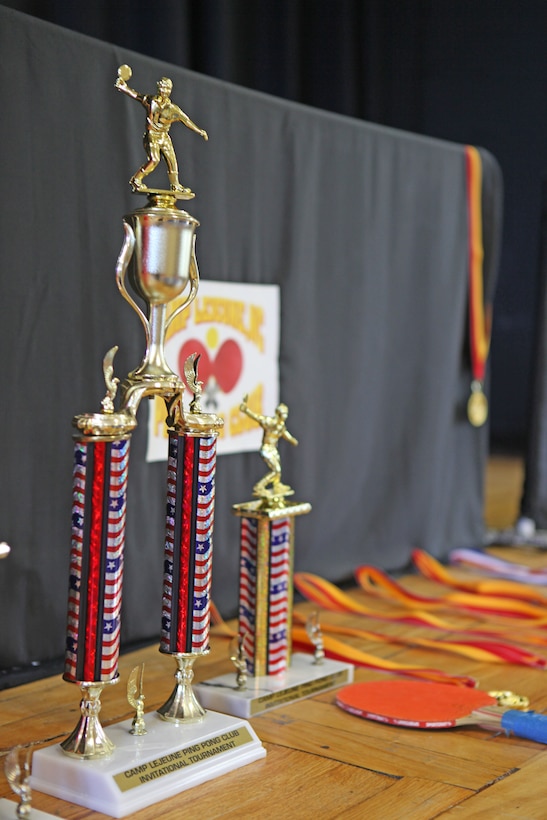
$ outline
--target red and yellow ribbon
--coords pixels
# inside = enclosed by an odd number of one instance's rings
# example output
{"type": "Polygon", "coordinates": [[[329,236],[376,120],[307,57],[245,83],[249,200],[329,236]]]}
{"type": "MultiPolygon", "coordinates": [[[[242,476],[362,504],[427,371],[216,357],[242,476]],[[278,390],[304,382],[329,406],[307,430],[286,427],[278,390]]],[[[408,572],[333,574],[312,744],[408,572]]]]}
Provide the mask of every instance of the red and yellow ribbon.
{"type": "Polygon", "coordinates": [[[468,212],[469,324],[471,364],[473,379],[482,383],[485,377],[486,363],[489,351],[492,319],[491,305],[485,306],[484,297],[483,268],[484,256],[482,214],[482,164],[479,152],[474,146],[465,146],[466,179],[468,212]]]}
{"type": "MultiPolygon", "coordinates": [[[[447,639],[443,639],[440,645],[438,638],[432,639],[403,635],[389,635],[358,628],[335,625],[321,622],[321,633],[333,633],[381,643],[388,643],[411,647],[417,647],[445,651],[482,662],[490,662],[497,663],[510,662],[535,668],[544,669],[547,665],[546,659],[514,645],[503,642],[487,641],[483,639],[474,641],[458,641],[447,639]]],[[[301,623],[305,621],[304,617],[298,614],[294,618],[301,623]]]]}
{"type": "MultiPolygon", "coordinates": [[[[389,672],[426,680],[443,682],[461,686],[475,687],[477,683],[474,678],[464,675],[452,675],[443,671],[406,664],[379,658],[333,638],[328,635],[322,635],[323,645],[326,657],[336,660],[346,661],[355,665],[380,671],[389,672]]],[[[293,652],[296,648],[309,653],[312,648],[312,644],[305,628],[301,626],[293,626],[291,635],[293,652]]],[[[234,639],[237,633],[228,626],[217,608],[211,600],[211,621],[215,626],[217,635],[234,639]]],[[[301,623],[304,619],[296,613],[293,619],[301,623]]],[[[339,631],[334,627],[326,629],[333,632],[339,631]]],[[[322,624],[321,630],[326,631],[322,624]]]]}
{"type": "MultiPolygon", "coordinates": [[[[408,608],[386,612],[376,610],[357,601],[328,581],[317,576],[307,573],[296,573],[294,579],[296,588],[309,600],[327,609],[363,615],[393,622],[408,623],[431,627],[446,632],[466,634],[466,640],[440,639],[433,641],[427,639],[410,639],[381,637],[386,640],[416,645],[441,650],[446,646],[447,651],[456,652],[479,661],[506,662],[538,668],[547,668],[547,660],[512,643],[499,640],[499,634],[493,629],[462,629],[447,621],[415,608],[418,602],[430,600],[420,596],[413,596],[377,569],[378,578],[388,579],[389,585],[383,591],[396,589],[398,603],[403,602],[408,608]]],[[[522,640],[519,642],[545,645],[545,640],[540,637],[533,636],[530,640],[522,640]]],[[[330,627],[324,626],[325,631],[329,631],[330,627]]],[[[371,576],[362,574],[363,579],[371,576]]],[[[369,640],[373,633],[368,633],[369,640]]]]}
{"type": "MultiPolygon", "coordinates": [[[[355,665],[385,672],[389,672],[421,679],[463,686],[476,687],[477,683],[472,677],[461,675],[451,675],[440,670],[401,663],[378,658],[354,647],[324,634],[322,638],[326,657],[351,663],[355,665]]],[[[299,627],[292,627],[293,648],[309,651],[311,644],[305,628],[299,627]]]]}
{"type": "Polygon", "coordinates": [[[417,570],[425,577],[449,587],[458,589],[477,594],[499,596],[527,601],[547,608],[547,597],[541,591],[521,582],[511,580],[484,578],[474,578],[464,579],[451,572],[432,556],[424,551],[416,549],[412,551],[412,561],[417,570]]]}
{"type": "Polygon", "coordinates": [[[411,610],[426,611],[447,608],[455,608],[476,616],[499,617],[512,619],[520,628],[522,619],[528,621],[534,626],[541,627],[547,626],[547,607],[541,606],[514,598],[509,598],[498,595],[482,595],[465,591],[452,592],[438,597],[429,597],[418,595],[406,589],[379,568],[368,565],[363,565],[355,570],[355,577],[360,587],[371,594],[392,600],[411,610]]]}

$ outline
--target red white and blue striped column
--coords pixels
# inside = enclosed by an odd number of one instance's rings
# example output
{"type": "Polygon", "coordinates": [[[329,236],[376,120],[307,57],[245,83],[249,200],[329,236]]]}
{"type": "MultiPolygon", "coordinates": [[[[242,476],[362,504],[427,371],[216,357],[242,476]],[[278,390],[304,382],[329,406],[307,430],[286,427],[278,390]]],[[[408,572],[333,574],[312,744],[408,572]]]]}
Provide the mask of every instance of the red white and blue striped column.
{"type": "Polygon", "coordinates": [[[171,430],[169,437],[166,526],[162,620],[160,652],[176,655],[203,655],[209,650],[210,594],[212,571],[212,540],[214,516],[216,450],[217,434],[200,436],[171,430]]]}
{"type": "Polygon", "coordinates": [[[243,515],[241,520],[240,545],[239,634],[242,640],[249,673],[255,676],[276,675],[286,670],[290,663],[291,649],[293,554],[294,546],[294,517],[290,515],[273,516],[270,512],[261,514],[257,511],[254,515],[243,515]]]}
{"type": "Polygon", "coordinates": [[[96,440],[76,441],[74,451],[72,524],[66,648],[64,678],[77,683],[108,682],[117,678],[120,643],[120,621],[122,594],[127,477],[129,454],[129,437],[114,441],[96,440]]]}

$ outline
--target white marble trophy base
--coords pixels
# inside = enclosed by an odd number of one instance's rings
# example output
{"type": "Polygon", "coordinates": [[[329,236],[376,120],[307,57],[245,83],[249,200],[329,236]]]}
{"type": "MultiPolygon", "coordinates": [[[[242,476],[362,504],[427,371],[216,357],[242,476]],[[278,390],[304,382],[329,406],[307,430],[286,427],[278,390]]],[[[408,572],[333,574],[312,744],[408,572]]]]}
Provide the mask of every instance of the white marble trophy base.
{"type": "MultiPolygon", "coordinates": [[[[0,820],[13,820],[17,817],[16,810],[19,803],[3,798],[0,801],[0,820]]],[[[56,820],[55,816],[36,809],[32,806],[30,816],[31,820],[56,820]]]]}
{"type": "Polygon", "coordinates": [[[193,688],[200,703],[206,708],[210,708],[240,717],[249,718],[275,707],[288,704],[293,702],[348,683],[353,680],[353,665],[324,658],[321,663],[315,664],[312,655],[296,654],[292,656],[290,667],[283,673],[268,676],[248,677],[245,689],[238,689],[236,685],[236,673],[227,674],[202,682],[193,684],[193,688]]]}
{"type": "Polygon", "coordinates": [[[106,734],[116,747],[111,757],[97,760],[76,759],[66,755],[58,744],[34,752],[32,763],[31,787],[35,789],[114,817],[122,817],[266,756],[266,752],[252,727],[246,721],[208,711],[202,721],[189,724],[176,724],[162,720],[155,712],[145,715],[147,734],[142,736],[130,735],[131,719],[105,728],[106,734]]]}

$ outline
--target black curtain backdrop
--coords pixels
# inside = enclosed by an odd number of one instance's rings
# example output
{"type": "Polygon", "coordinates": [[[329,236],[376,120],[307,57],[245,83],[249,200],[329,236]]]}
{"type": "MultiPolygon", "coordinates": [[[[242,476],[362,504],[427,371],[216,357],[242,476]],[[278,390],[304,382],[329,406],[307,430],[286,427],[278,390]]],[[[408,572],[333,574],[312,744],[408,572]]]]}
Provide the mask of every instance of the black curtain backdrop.
{"type": "Polygon", "coordinates": [[[493,444],[523,447],[526,440],[534,365],[533,339],[538,289],[539,223],[541,206],[540,181],[547,165],[547,48],[547,4],[539,0],[304,0],[125,0],[76,3],[71,0],[12,0],[3,4],[89,35],[213,77],[323,109],[422,134],[485,147],[497,157],[503,171],[505,188],[504,238],[492,344],[491,432],[493,444]]]}

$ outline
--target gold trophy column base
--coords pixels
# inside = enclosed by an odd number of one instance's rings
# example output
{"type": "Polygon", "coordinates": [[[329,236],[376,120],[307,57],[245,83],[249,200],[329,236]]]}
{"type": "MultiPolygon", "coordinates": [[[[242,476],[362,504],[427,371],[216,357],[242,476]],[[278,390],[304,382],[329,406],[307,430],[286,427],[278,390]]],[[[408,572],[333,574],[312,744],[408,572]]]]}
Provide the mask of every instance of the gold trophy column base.
{"type": "Polygon", "coordinates": [[[194,685],[200,701],[207,708],[216,709],[235,716],[250,718],[281,705],[285,705],[352,682],[354,667],[348,663],[325,659],[320,663],[315,663],[313,655],[298,653],[292,656],[290,667],[284,672],[277,675],[247,677],[246,688],[237,688],[236,675],[232,672],[194,685]]]}
{"type": "Polygon", "coordinates": [[[196,698],[192,688],[193,672],[193,665],[198,656],[191,654],[181,654],[174,655],[177,665],[177,670],[175,674],[176,684],[172,693],[166,703],[157,710],[162,719],[178,724],[187,724],[201,721],[206,713],[196,698]]]}
{"type": "Polygon", "coordinates": [[[83,682],[79,684],[82,694],[80,705],[81,714],[79,722],[69,737],[61,743],[61,747],[65,754],[72,757],[85,760],[102,758],[111,755],[115,747],[104,731],[99,719],[99,715],[101,708],[100,696],[104,687],[108,684],[115,684],[119,681],[117,677],[110,681],[100,682],[83,682]]]}
{"type": "Polygon", "coordinates": [[[163,720],[155,711],[145,715],[147,734],[141,737],[130,734],[132,723],[130,719],[108,727],[109,734],[116,747],[111,757],[100,760],[78,760],[68,757],[57,744],[40,750],[33,754],[31,781],[32,790],[40,791],[114,817],[123,817],[264,757],[266,752],[255,732],[245,720],[209,711],[200,723],[177,725],[163,720]]]}

